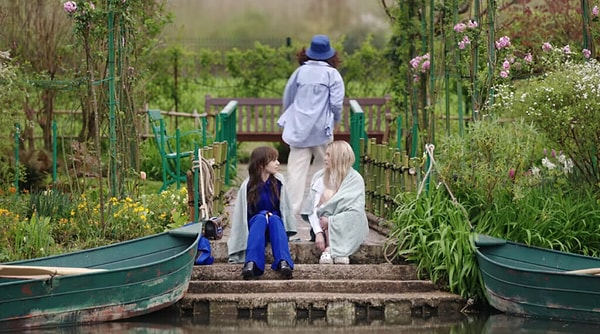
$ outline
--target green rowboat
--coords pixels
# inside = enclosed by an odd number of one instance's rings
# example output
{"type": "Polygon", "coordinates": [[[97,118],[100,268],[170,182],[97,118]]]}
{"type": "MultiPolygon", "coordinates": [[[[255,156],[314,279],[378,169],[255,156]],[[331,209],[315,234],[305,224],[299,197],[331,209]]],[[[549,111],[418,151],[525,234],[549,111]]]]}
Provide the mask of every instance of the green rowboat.
{"type": "Polygon", "coordinates": [[[62,255],[9,263],[0,264],[0,331],[102,322],[128,318],[152,312],[172,305],[183,297],[188,288],[196,255],[201,224],[191,224],[175,230],[111,245],[62,255]]]}
{"type": "Polygon", "coordinates": [[[483,235],[476,235],[475,240],[475,252],[485,288],[486,297],[491,306],[502,312],[513,315],[561,320],[600,323],[600,275],[600,258],[579,255],[525,245],[483,235]]]}

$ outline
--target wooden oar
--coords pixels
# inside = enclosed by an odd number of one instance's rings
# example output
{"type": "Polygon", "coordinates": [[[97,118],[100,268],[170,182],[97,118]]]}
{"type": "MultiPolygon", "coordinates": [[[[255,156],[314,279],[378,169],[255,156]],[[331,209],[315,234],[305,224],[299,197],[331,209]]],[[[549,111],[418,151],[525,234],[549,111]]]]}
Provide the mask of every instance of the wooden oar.
{"type": "Polygon", "coordinates": [[[585,274],[596,275],[600,274],[600,268],[589,268],[585,269],[581,269],[577,270],[567,271],[564,273],[573,274],[585,274]]]}
{"type": "Polygon", "coordinates": [[[105,269],[96,269],[72,267],[58,267],[36,266],[8,265],[0,265],[0,277],[9,277],[16,278],[20,277],[27,278],[43,275],[49,275],[53,276],[58,275],[71,275],[105,271],[105,269]]]}

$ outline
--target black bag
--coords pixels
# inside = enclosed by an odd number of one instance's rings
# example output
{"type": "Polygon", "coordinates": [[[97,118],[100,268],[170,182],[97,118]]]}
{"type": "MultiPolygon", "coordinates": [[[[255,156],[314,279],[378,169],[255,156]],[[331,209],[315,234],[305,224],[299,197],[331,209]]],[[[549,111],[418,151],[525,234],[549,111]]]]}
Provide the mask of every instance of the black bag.
{"type": "Polygon", "coordinates": [[[216,240],[220,240],[223,236],[222,220],[218,217],[211,217],[204,222],[204,236],[209,239],[216,240]]]}

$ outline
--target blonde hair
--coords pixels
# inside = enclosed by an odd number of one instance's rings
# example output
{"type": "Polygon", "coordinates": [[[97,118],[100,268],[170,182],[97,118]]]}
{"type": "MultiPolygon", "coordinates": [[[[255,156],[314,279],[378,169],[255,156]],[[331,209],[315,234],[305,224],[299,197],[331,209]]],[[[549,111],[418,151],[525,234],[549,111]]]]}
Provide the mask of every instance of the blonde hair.
{"type": "Polygon", "coordinates": [[[325,169],[323,178],[324,184],[326,187],[337,191],[341,185],[348,172],[355,162],[355,158],[353,150],[349,143],[345,141],[334,141],[329,143],[326,150],[329,154],[329,168],[325,169]]]}

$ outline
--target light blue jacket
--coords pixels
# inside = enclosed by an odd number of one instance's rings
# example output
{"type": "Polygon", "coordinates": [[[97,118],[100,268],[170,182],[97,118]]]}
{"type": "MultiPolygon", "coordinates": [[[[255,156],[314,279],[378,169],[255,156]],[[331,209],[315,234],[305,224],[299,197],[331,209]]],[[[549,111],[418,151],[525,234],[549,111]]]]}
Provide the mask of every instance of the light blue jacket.
{"type": "Polygon", "coordinates": [[[291,146],[301,148],[318,146],[327,144],[332,140],[334,125],[341,121],[345,89],[343,79],[338,71],[323,61],[309,60],[299,67],[290,77],[284,90],[283,103],[284,112],[278,120],[278,125],[283,128],[282,140],[291,146]]]}

